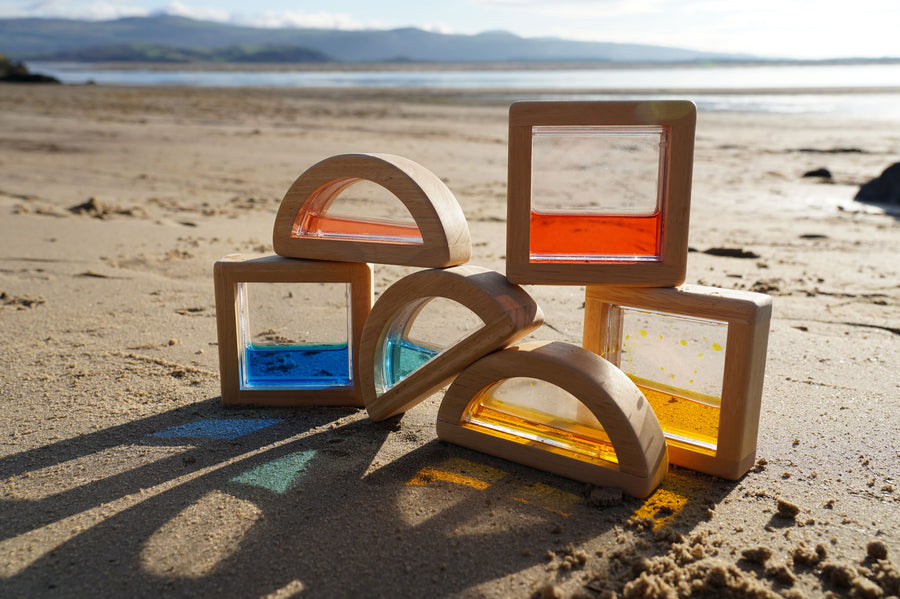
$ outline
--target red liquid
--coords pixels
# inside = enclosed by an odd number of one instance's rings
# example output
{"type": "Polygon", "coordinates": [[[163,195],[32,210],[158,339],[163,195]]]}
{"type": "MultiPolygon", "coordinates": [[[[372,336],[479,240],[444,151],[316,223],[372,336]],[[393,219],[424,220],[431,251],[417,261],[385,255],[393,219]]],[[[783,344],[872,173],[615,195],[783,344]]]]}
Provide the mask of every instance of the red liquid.
{"type": "Polygon", "coordinates": [[[620,259],[637,258],[643,260],[660,259],[661,212],[649,216],[639,215],[627,215],[542,214],[532,211],[530,229],[530,253],[532,262],[557,261],[578,262],[601,258],[620,259]],[[563,256],[567,259],[552,258],[550,256],[563,256]]]}
{"type": "Polygon", "coordinates": [[[419,244],[423,243],[420,231],[416,225],[370,220],[360,220],[305,213],[294,226],[292,237],[317,237],[329,239],[358,240],[370,240],[390,243],[413,244],[419,244]]]}

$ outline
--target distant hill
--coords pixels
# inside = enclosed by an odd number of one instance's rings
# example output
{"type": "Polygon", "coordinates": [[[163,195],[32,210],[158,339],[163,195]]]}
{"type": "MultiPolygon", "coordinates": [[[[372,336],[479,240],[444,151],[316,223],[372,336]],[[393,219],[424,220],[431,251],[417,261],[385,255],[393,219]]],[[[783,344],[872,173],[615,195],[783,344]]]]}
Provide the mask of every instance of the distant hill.
{"type": "Polygon", "coordinates": [[[0,19],[0,50],[13,58],[34,60],[67,56],[72,60],[97,61],[93,56],[116,55],[113,51],[138,56],[142,53],[151,59],[154,55],[187,58],[191,51],[215,51],[211,55],[220,55],[236,48],[256,49],[237,56],[267,56],[268,62],[288,62],[330,59],[345,62],[378,62],[399,61],[422,62],[541,62],[581,61],[623,63],[718,61],[748,60],[750,56],[702,52],[686,49],[647,45],[573,41],[556,38],[524,38],[507,32],[495,31],[472,35],[448,35],[411,28],[388,30],[334,30],[287,28],[276,29],[244,27],[167,15],[102,21],[30,18],[0,19]],[[311,53],[303,60],[303,52],[311,53]]]}
{"type": "Polygon", "coordinates": [[[333,61],[327,56],[314,50],[300,47],[277,45],[258,46],[253,45],[230,46],[225,48],[207,49],[196,49],[154,44],[122,44],[106,46],[71,49],[40,56],[41,60],[75,62],[111,62],[176,63],[208,62],[213,63],[321,63],[333,61]]]}

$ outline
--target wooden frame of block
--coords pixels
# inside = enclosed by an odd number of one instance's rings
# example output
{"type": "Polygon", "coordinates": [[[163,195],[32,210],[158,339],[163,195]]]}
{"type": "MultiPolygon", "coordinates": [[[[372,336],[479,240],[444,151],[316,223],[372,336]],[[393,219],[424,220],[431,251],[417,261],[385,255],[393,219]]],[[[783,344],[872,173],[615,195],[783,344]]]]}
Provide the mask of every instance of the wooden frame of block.
{"type": "Polygon", "coordinates": [[[360,347],[361,372],[360,379],[364,401],[370,417],[378,421],[406,411],[449,382],[464,368],[486,354],[510,345],[539,327],[543,322],[543,314],[540,308],[524,289],[509,282],[501,273],[475,265],[462,265],[445,269],[434,269],[415,272],[394,283],[378,298],[365,324],[360,347]],[[393,321],[406,313],[404,326],[407,331],[427,301],[440,297],[450,299],[471,310],[483,321],[484,326],[472,332],[456,344],[446,348],[410,374],[379,394],[376,378],[377,361],[383,356],[386,332],[393,321]]]}
{"type": "Polygon", "coordinates": [[[286,192],[276,216],[273,232],[273,245],[276,253],[287,257],[337,261],[378,263],[440,268],[466,263],[471,255],[471,241],[467,222],[461,208],[449,188],[431,171],[407,158],[386,154],[348,154],[330,157],[312,166],[299,177],[286,192]],[[305,214],[324,214],[339,195],[352,184],[364,180],[378,184],[394,194],[408,209],[417,226],[422,241],[412,242],[368,239],[365,234],[341,239],[300,235],[305,214]]]}
{"type": "MultiPolygon", "coordinates": [[[[715,449],[711,452],[698,445],[675,441],[669,433],[669,459],[671,463],[731,480],[739,479],[754,463],[755,457],[772,301],[769,296],[757,293],[691,285],[674,288],[640,289],[589,284],[586,290],[585,315],[583,346],[619,365],[618,357],[613,355],[622,344],[622,312],[613,307],[656,312],[665,317],[671,315],[718,322],[727,324],[727,333],[715,449]]],[[[670,420],[660,415],[660,421],[664,429],[669,428],[670,420]]]]}
{"type": "MultiPolygon", "coordinates": [[[[512,104],[509,113],[507,276],[517,284],[609,284],[662,287],[678,285],[685,280],[696,108],[690,101],[640,101],[578,102],[520,102],[512,104]],[[532,258],[533,146],[536,128],[572,129],[574,135],[588,128],[635,129],[649,128],[659,129],[663,147],[659,154],[655,223],[653,230],[657,232],[658,255],[630,259],[622,257],[584,256],[546,260],[532,258]]],[[[591,237],[607,239],[610,229],[587,238],[585,243],[591,244],[591,237]]],[[[559,235],[560,250],[564,255],[567,235],[559,235]]],[[[637,222],[635,218],[625,222],[637,222]]]]}
{"type": "Polygon", "coordinates": [[[447,391],[438,412],[437,435],[443,440],[563,476],[601,486],[615,486],[636,497],[646,497],[660,484],[667,470],[667,450],[662,430],[652,410],[639,390],[625,374],[597,355],[578,346],[562,342],[532,342],[515,346],[486,356],[462,372],[447,391]],[[599,420],[615,452],[616,463],[603,460],[540,440],[541,431],[526,436],[513,434],[514,427],[491,427],[470,416],[493,384],[513,377],[527,377],[548,382],[570,393],[599,420]]]}
{"type": "Polygon", "coordinates": [[[373,302],[373,267],[369,264],[302,260],[273,256],[250,259],[234,253],[215,262],[214,269],[217,326],[222,398],[224,406],[246,405],[271,406],[337,405],[362,406],[359,378],[359,347],[363,327],[373,302]],[[350,319],[349,341],[352,364],[352,380],[350,385],[330,388],[245,388],[240,370],[240,313],[238,285],[243,283],[345,283],[350,285],[349,301],[350,319]]]}

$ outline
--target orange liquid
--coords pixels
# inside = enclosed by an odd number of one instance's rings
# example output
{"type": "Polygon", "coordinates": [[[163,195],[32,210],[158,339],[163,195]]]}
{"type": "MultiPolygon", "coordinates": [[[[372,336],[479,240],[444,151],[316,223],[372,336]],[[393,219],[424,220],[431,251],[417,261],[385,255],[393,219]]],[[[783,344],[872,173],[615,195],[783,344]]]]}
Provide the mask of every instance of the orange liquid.
{"type": "Polygon", "coordinates": [[[590,215],[568,214],[544,214],[532,211],[530,225],[530,247],[531,261],[563,261],[576,262],[602,258],[626,260],[632,256],[643,260],[660,258],[661,212],[650,215],[590,215]],[[563,256],[568,259],[549,258],[550,256],[563,256]]]}
{"type": "Polygon", "coordinates": [[[374,220],[360,220],[307,213],[294,226],[293,237],[315,237],[328,239],[351,240],[369,240],[389,243],[412,244],[423,244],[420,229],[416,225],[374,220]]]}
{"type": "Polygon", "coordinates": [[[476,403],[462,423],[464,427],[519,443],[542,448],[548,451],[569,457],[615,469],[619,469],[615,450],[604,431],[590,428],[571,420],[560,422],[551,422],[545,414],[520,408],[515,410],[522,415],[513,414],[502,410],[493,409],[476,399],[476,403]]]}

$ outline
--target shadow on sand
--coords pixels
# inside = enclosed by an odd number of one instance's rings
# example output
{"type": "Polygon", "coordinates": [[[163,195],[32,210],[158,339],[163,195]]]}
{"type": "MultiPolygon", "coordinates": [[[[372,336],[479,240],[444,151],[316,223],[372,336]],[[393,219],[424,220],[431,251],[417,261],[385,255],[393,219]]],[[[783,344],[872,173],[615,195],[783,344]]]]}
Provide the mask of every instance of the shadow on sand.
{"type": "MultiPolygon", "coordinates": [[[[396,419],[375,424],[353,409],[263,410],[224,410],[216,399],[0,459],[0,585],[4,596],[253,597],[414,597],[471,594],[476,586],[546,564],[548,552],[584,543],[607,534],[638,517],[648,525],[692,529],[708,508],[732,489],[732,484],[680,470],[646,501],[627,498],[604,508],[589,504],[585,485],[437,441],[415,442],[412,430],[396,419]],[[38,488],[35,479],[49,482],[38,488]]],[[[506,594],[526,597],[532,589],[512,586],[506,594]]]]}

